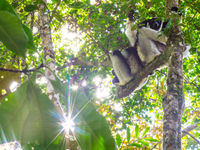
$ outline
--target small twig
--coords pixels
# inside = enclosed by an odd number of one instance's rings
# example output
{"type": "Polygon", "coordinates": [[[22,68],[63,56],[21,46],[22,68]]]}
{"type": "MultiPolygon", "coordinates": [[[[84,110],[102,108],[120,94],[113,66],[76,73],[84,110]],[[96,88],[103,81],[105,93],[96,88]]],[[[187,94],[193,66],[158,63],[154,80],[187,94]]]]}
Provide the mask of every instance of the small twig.
{"type": "Polygon", "coordinates": [[[153,101],[154,102],[158,101],[155,99],[149,98],[151,99],[147,99],[153,101]]]}
{"type": "Polygon", "coordinates": [[[126,107],[125,108],[129,117],[133,124],[134,122],[129,111],[129,110],[125,104],[124,100],[123,98],[121,102],[124,104],[122,105],[126,107]]]}
{"type": "Polygon", "coordinates": [[[186,131],[183,132],[188,135],[192,138],[199,144],[200,144],[200,141],[196,139],[193,135],[186,131]]]}
{"type": "Polygon", "coordinates": [[[161,73],[163,75],[167,76],[167,74],[159,70],[154,70],[157,72],[161,73]]]}
{"type": "MultiPolygon", "coordinates": [[[[189,81],[187,77],[184,75],[184,80],[186,83],[194,85],[200,92],[200,87],[198,87],[194,82],[193,84],[194,79],[193,81],[189,81]]],[[[156,71],[163,74],[163,75],[167,76],[167,75],[159,70],[154,70],[156,71]]],[[[199,74],[197,77],[198,79],[199,74]]]]}
{"type": "Polygon", "coordinates": [[[34,22],[35,12],[33,12],[35,11],[31,12],[31,25],[30,26],[31,30],[33,30],[34,22]]]}
{"type": "Polygon", "coordinates": [[[156,146],[162,142],[163,142],[163,139],[161,140],[152,147],[151,150],[154,150],[152,149],[156,148],[156,146]]]}
{"type": "Polygon", "coordinates": [[[200,13],[200,11],[196,8],[194,7],[194,3],[189,2],[186,0],[185,2],[193,9],[199,13],[200,13]]]}
{"type": "Polygon", "coordinates": [[[88,35],[92,40],[93,42],[97,44],[100,48],[102,48],[105,53],[106,54],[107,54],[106,51],[105,47],[98,41],[95,41],[97,40],[93,38],[92,35],[88,34],[88,35]]]}
{"type": "MultiPolygon", "coordinates": [[[[193,81],[189,81],[189,80],[184,74],[184,80],[186,83],[194,85],[200,92],[200,87],[198,87],[194,82],[193,84],[194,79],[193,81]]],[[[166,76],[167,76],[167,75],[159,70],[154,70],[156,71],[166,76]]],[[[198,78],[199,74],[198,76],[195,78],[198,78]]]]}
{"type": "Polygon", "coordinates": [[[194,80],[190,82],[188,78],[184,75],[184,79],[186,83],[194,85],[200,92],[200,87],[198,86],[194,83],[193,82],[194,80]]]}
{"type": "MultiPolygon", "coordinates": [[[[190,136],[196,141],[198,141],[197,143],[200,144],[199,141],[191,135],[189,132],[193,130],[199,126],[197,125],[198,123],[195,124],[187,126],[183,131],[182,129],[182,137],[183,137],[187,134],[190,136]],[[188,134],[188,133],[189,133],[189,134],[188,134]]],[[[156,148],[156,146],[162,142],[163,142],[163,140],[162,138],[159,142],[154,145],[151,149],[152,150],[155,148],[156,148]]]]}
{"type": "Polygon", "coordinates": [[[49,20],[49,22],[50,24],[53,18],[53,15],[56,11],[61,2],[61,0],[58,1],[56,6],[52,12],[52,14],[49,20]]]}
{"type": "Polygon", "coordinates": [[[0,71],[5,71],[17,73],[25,73],[25,74],[29,72],[33,72],[39,70],[41,68],[45,67],[43,63],[41,63],[40,66],[39,66],[36,68],[27,70],[27,69],[20,70],[16,70],[10,69],[0,68],[0,71]]]}

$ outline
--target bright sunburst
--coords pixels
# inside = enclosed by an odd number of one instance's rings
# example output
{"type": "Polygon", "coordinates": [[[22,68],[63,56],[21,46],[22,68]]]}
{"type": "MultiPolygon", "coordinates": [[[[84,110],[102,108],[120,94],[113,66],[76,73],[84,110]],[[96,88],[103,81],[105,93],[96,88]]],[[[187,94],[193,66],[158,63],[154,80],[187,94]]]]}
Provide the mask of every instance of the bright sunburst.
{"type": "Polygon", "coordinates": [[[75,124],[70,116],[66,117],[65,119],[61,124],[62,127],[66,135],[67,134],[68,135],[70,130],[71,131],[73,132],[74,130],[75,124]]]}

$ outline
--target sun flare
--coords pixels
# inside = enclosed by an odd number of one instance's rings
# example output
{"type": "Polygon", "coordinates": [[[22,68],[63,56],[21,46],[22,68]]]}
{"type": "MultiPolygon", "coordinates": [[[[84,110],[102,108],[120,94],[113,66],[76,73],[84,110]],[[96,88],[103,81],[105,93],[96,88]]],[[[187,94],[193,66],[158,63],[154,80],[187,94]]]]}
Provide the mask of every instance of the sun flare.
{"type": "Polygon", "coordinates": [[[72,132],[74,131],[75,124],[71,118],[70,117],[66,117],[68,118],[65,118],[64,122],[61,123],[61,125],[63,129],[66,134],[69,134],[69,131],[73,131],[72,132]]]}

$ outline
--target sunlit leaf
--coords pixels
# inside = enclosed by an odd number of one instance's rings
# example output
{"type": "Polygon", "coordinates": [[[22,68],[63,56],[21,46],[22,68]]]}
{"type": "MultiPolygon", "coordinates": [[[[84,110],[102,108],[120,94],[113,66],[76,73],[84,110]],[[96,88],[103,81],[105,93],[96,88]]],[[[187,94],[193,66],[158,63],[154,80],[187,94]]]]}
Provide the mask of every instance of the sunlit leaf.
{"type": "Polygon", "coordinates": [[[154,139],[151,137],[146,137],[148,138],[143,138],[146,140],[152,142],[159,142],[159,140],[155,139],[154,139]]]}
{"type": "Polygon", "coordinates": [[[73,116],[77,114],[79,114],[75,119],[77,126],[75,130],[75,134],[79,144],[82,150],[114,150],[116,149],[115,144],[115,142],[110,130],[109,126],[105,118],[96,111],[96,108],[88,98],[85,94],[83,89],[81,88],[80,88],[76,91],[71,91],[70,96],[71,94],[71,99],[73,104],[74,102],[74,107],[73,116]]]}
{"type": "Polygon", "coordinates": [[[53,80],[49,79],[49,80],[54,88],[54,90],[58,93],[63,94],[61,95],[65,96],[65,89],[68,87],[62,83],[59,79],[59,77],[58,79],[55,75],[55,80],[53,80]]]}
{"type": "Polygon", "coordinates": [[[130,146],[134,146],[140,148],[144,147],[140,144],[136,143],[132,143],[131,145],[130,143],[130,146]]]}
{"type": "Polygon", "coordinates": [[[139,136],[139,127],[137,123],[135,126],[135,135],[137,139],[139,136]]]}
{"type": "Polygon", "coordinates": [[[141,140],[139,140],[137,141],[141,143],[145,146],[149,146],[149,143],[145,141],[141,140]]]}
{"type": "Polygon", "coordinates": [[[127,139],[128,143],[130,141],[130,137],[131,135],[129,126],[126,131],[127,139]]]}
{"type": "MultiPolygon", "coordinates": [[[[70,102],[72,104],[70,107],[73,107],[72,114],[72,119],[74,115],[75,116],[74,121],[76,125],[74,130],[76,138],[82,150],[114,150],[116,149],[115,144],[114,138],[113,138],[108,124],[105,118],[96,111],[96,107],[93,104],[84,93],[84,89],[80,87],[75,91],[68,89],[65,91],[69,94],[64,94],[64,85],[60,82],[58,78],[57,77],[56,81],[50,80],[55,90],[65,97],[66,97],[66,101],[70,102]],[[70,95],[70,99],[67,99],[66,95],[70,95]]],[[[65,85],[66,87],[67,89],[67,85],[65,85]]],[[[65,107],[69,108],[69,106],[65,107]]]]}
{"type": "MultiPolygon", "coordinates": [[[[0,71],[0,92],[2,92],[2,90],[5,90],[6,91],[6,95],[9,94],[10,92],[10,87],[13,82],[15,82],[19,83],[21,80],[21,76],[20,78],[21,74],[19,73],[17,73],[5,71],[0,71]]],[[[4,65],[6,66],[1,66],[2,68],[16,70],[17,68],[11,65],[4,65]]],[[[1,98],[5,96],[5,95],[4,95],[1,93],[0,94],[0,101],[1,99],[1,98]]]]}
{"type": "Polygon", "coordinates": [[[6,139],[1,139],[2,142],[17,140],[20,141],[23,146],[33,145],[42,147],[53,150],[51,147],[52,145],[56,150],[60,146],[54,147],[53,140],[59,132],[60,129],[57,125],[58,119],[52,116],[52,114],[54,111],[54,107],[49,99],[46,95],[42,94],[40,89],[30,80],[20,86],[15,92],[10,94],[1,101],[0,106],[0,128],[2,131],[0,134],[0,139],[5,133],[6,139]]]}
{"type": "Polygon", "coordinates": [[[121,137],[118,133],[116,136],[116,143],[119,148],[122,142],[121,137]]]}
{"type": "Polygon", "coordinates": [[[150,127],[146,127],[142,135],[143,138],[150,129],[150,127]]]}

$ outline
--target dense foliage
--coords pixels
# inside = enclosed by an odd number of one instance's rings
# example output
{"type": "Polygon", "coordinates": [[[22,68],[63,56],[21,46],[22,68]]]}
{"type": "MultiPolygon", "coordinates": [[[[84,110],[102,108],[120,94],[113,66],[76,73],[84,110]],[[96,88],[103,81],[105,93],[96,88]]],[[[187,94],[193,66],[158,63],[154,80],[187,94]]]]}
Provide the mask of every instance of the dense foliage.
{"type": "MultiPolygon", "coordinates": [[[[149,79],[145,87],[129,96],[123,99],[117,99],[115,93],[115,88],[111,83],[112,76],[109,62],[112,51],[118,49],[122,50],[130,45],[124,33],[126,20],[128,12],[132,9],[136,10],[139,20],[143,20],[154,17],[159,17],[168,18],[165,14],[165,0],[154,0],[150,1],[144,0],[98,0],[94,1],[84,0],[77,1],[69,0],[50,0],[45,6],[45,12],[48,13],[54,45],[56,68],[56,81],[51,81],[55,91],[59,94],[60,100],[66,112],[69,111],[68,102],[70,98],[74,105],[74,109],[72,116],[81,113],[74,119],[75,125],[74,133],[70,133],[70,137],[74,137],[81,148],[86,150],[93,149],[102,150],[106,149],[110,150],[115,149],[115,142],[119,149],[150,148],[160,149],[162,141],[162,99],[166,93],[166,77],[167,68],[155,72],[149,79]],[[79,86],[77,91],[69,90],[67,83],[69,83],[69,76],[72,87],[79,86]],[[111,128],[112,136],[108,125],[105,119],[106,118],[111,128]]],[[[57,115],[53,105],[46,94],[46,85],[41,78],[44,74],[44,65],[48,63],[44,61],[43,47],[41,39],[41,28],[38,22],[38,5],[43,4],[43,0],[25,0],[21,1],[15,0],[0,0],[0,67],[8,70],[0,71],[0,88],[1,92],[0,99],[0,142],[3,143],[15,140],[19,141],[26,150],[33,146],[36,149],[66,149],[65,140],[65,135],[60,124],[62,116],[57,115]],[[10,90],[10,86],[13,81],[17,82],[19,86],[16,91],[10,90]]],[[[190,53],[188,57],[184,59],[184,89],[186,102],[186,106],[182,122],[183,128],[192,124],[199,123],[200,119],[200,80],[199,76],[200,72],[200,43],[200,5],[198,0],[182,0],[179,8],[183,14],[183,20],[180,25],[184,34],[185,42],[191,46],[190,53]]],[[[197,142],[189,136],[182,137],[183,145],[183,149],[194,149],[199,147],[197,142]]],[[[200,136],[199,131],[199,126],[190,132],[197,140],[200,136]]]]}

